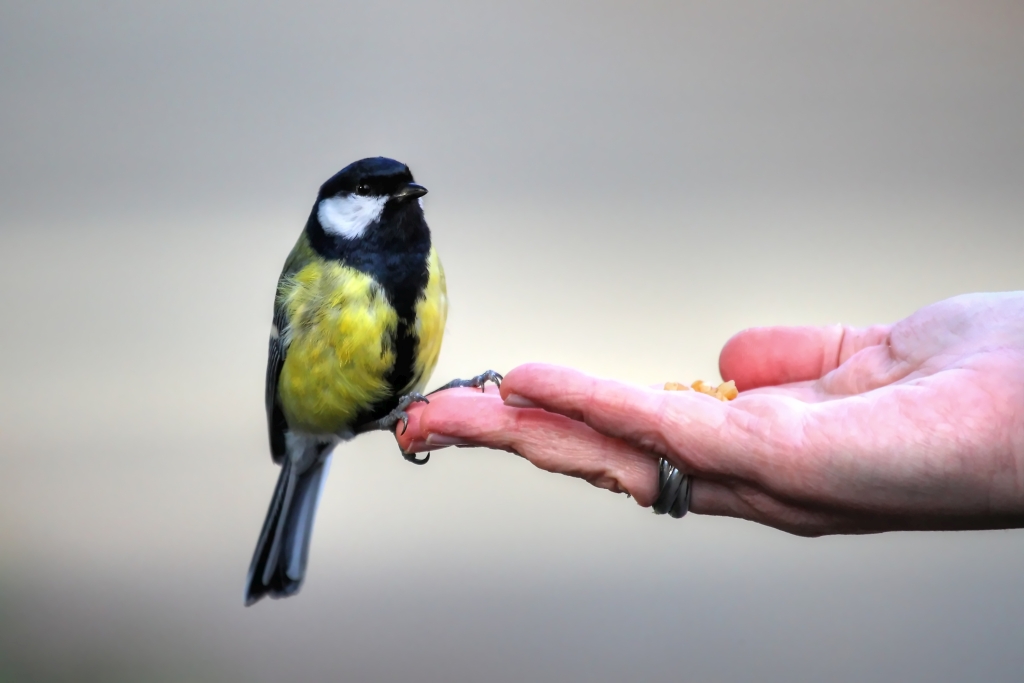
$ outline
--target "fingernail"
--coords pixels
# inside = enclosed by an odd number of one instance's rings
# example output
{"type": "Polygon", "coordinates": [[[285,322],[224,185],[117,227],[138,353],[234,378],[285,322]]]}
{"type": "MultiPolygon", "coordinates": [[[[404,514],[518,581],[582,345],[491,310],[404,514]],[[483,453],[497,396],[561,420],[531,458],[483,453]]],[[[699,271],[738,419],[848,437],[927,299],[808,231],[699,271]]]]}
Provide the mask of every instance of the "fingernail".
{"type": "Polygon", "coordinates": [[[514,394],[510,394],[504,399],[504,404],[511,407],[522,408],[534,408],[539,407],[535,403],[528,399],[519,395],[514,394]]]}
{"type": "Polygon", "coordinates": [[[417,453],[429,450],[431,445],[424,440],[415,440],[410,443],[408,449],[404,452],[411,453],[417,453]]]}
{"type": "Polygon", "coordinates": [[[426,438],[426,445],[436,447],[452,446],[471,445],[465,439],[439,434],[429,434],[426,438]]]}

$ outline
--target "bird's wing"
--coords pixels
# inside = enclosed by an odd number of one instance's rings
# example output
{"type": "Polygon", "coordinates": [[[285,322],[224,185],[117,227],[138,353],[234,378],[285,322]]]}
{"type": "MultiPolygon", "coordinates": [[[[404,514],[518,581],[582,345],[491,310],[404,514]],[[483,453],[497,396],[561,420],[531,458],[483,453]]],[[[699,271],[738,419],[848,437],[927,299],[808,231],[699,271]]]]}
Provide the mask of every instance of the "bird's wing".
{"type": "Polygon", "coordinates": [[[278,383],[287,352],[285,341],[287,318],[284,307],[279,302],[276,306],[270,335],[266,381],[265,398],[271,451],[274,462],[281,463],[286,453],[285,432],[287,428],[285,417],[277,398],[278,383]]]}

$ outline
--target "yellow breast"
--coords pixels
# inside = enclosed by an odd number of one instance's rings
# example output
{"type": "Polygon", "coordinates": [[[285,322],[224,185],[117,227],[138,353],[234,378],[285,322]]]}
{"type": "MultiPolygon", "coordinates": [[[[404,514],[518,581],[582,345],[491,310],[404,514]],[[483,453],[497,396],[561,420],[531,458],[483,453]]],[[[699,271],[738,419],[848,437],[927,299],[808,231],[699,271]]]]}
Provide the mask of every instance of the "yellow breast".
{"type": "Polygon", "coordinates": [[[432,246],[429,256],[428,265],[429,279],[422,298],[417,302],[415,328],[419,342],[415,362],[415,371],[416,381],[402,393],[412,391],[422,391],[436,366],[441,348],[448,309],[448,303],[445,276],[437,251],[432,246]]]}
{"type": "Polygon", "coordinates": [[[349,429],[358,412],[387,397],[390,392],[385,377],[396,359],[390,343],[398,324],[398,317],[379,285],[367,275],[344,265],[317,259],[283,282],[278,295],[288,314],[289,327],[285,340],[287,352],[279,383],[279,400],[290,427],[295,430],[318,434],[337,434],[349,429]]]}
{"type": "Polygon", "coordinates": [[[355,427],[354,420],[361,411],[392,395],[423,390],[437,363],[441,348],[448,306],[444,272],[436,252],[432,247],[428,259],[428,282],[415,307],[415,319],[411,331],[417,339],[412,382],[394,393],[386,379],[396,360],[392,341],[398,330],[399,318],[382,287],[369,275],[339,263],[317,258],[283,280],[279,288],[279,304],[284,306],[289,323],[284,340],[287,351],[278,386],[278,399],[291,429],[312,434],[341,434],[355,427]]]}

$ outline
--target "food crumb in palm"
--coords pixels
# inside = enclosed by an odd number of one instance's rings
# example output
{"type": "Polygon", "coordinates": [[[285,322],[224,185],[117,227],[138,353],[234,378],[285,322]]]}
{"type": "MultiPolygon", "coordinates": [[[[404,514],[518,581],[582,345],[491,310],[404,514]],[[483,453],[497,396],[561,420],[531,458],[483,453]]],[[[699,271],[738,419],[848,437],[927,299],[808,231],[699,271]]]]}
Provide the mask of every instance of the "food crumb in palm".
{"type": "Polygon", "coordinates": [[[735,382],[731,380],[723,383],[717,386],[707,384],[701,380],[697,380],[689,386],[678,382],[666,382],[664,386],[664,390],[669,391],[684,391],[693,390],[708,395],[712,396],[722,401],[730,401],[736,398],[739,392],[736,387],[735,382]]]}

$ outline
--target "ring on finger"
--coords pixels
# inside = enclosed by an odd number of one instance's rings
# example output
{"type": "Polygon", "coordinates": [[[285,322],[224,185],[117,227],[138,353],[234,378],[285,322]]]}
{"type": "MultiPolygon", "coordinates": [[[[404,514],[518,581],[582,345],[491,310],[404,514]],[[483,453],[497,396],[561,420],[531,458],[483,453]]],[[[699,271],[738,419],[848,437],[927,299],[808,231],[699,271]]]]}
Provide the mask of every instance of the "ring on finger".
{"type": "Polygon", "coordinates": [[[691,475],[684,474],[662,457],[659,462],[659,494],[652,507],[655,513],[660,515],[668,513],[672,518],[680,518],[686,515],[689,509],[692,486],[691,475]]]}

